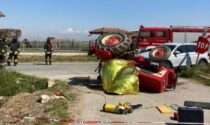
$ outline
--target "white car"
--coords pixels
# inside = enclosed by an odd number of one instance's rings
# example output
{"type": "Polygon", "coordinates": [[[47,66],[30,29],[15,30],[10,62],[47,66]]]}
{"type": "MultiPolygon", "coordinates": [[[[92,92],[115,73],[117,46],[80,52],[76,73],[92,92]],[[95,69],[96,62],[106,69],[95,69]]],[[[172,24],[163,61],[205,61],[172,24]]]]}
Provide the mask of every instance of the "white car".
{"type": "Polygon", "coordinates": [[[156,47],[157,46],[149,46],[143,49],[138,50],[138,52],[139,54],[150,51],[156,47]]]}
{"type": "MultiPolygon", "coordinates": [[[[207,52],[203,54],[199,54],[199,55],[195,52],[196,48],[196,43],[186,43],[182,44],[178,43],[167,43],[160,46],[166,46],[171,49],[171,53],[169,57],[166,61],[163,62],[163,65],[168,68],[176,68],[186,66],[190,66],[198,64],[203,65],[207,65],[210,61],[208,54],[208,52],[207,52]]],[[[148,59],[149,59],[149,52],[143,52],[145,53],[140,53],[140,55],[148,59]]]]}

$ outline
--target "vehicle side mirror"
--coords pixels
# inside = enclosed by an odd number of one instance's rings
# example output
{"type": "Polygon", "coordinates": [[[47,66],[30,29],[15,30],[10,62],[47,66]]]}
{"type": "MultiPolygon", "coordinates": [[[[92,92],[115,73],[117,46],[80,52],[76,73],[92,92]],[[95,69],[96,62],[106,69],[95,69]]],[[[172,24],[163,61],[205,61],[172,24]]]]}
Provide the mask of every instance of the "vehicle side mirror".
{"type": "Polygon", "coordinates": [[[179,54],[181,54],[181,52],[179,51],[175,51],[174,54],[175,56],[179,54]]]}

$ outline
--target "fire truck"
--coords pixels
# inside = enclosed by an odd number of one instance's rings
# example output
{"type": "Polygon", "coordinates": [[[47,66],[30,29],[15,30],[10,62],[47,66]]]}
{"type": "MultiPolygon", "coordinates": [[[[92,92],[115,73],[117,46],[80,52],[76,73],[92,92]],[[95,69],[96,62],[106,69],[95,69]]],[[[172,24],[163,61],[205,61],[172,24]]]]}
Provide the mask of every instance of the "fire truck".
{"type": "Polygon", "coordinates": [[[148,27],[140,26],[136,43],[136,48],[141,49],[139,48],[144,48],[148,46],[157,46],[164,43],[173,42],[183,43],[190,42],[195,42],[197,41],[199,36],[201,36],[205,33],[206,35],[210,35],[210,27],[206,27],[188,26],[170,26],[169,28],[167,27],[148,27]]]}
{"type": "MultiPolygon", "coordinates": [[[[161,44],[173,42],[180,43],[197,42],[197,41],[200,36],[204,36],[205,33],[205,35],[210,37],[210,27],[206,26],[199,26],[201,27],[195,26],[170,26],[169,28],[167,27],[148,27],[140,26],[139,30],[131,33],[127,33],[127,35],[130,39],[130,42],[129,42],[125,40],[121,42],[117,43],[113,43],[108,45],[104,45],[103,43],[99,42],[97,43],[96,41],[96,47],[97,45],[99,49],[105,50],[109,49],[114,52],[118,51],[122,51],[120,52],[127,50],[130,46],[131,45],[133,49],[140,50],[145,48],[149,46],[157,46],[161,44]]],[[[91,43],[90,46],[95,46],[95,43],[91,43]]],[[[209,48],[209,52],[210,54],[210,50],[209,48]]]]}

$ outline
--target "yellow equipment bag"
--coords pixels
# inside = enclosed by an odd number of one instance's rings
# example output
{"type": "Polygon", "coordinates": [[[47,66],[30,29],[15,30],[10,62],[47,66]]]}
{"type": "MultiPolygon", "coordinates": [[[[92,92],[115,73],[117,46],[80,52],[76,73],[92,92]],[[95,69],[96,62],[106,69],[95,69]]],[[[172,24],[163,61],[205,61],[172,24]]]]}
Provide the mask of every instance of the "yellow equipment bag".
{"type": "Polygon", "coordinates": [[[131,62],[126,60],[120,59],[114,59],[112,60],[104,61],[102,67],[102,82],[104,91],[108,93],[119,94],[137,94],[139,91],[139,85],[138,74],[136,70],[134,65],[130,63],[131,62]]]}

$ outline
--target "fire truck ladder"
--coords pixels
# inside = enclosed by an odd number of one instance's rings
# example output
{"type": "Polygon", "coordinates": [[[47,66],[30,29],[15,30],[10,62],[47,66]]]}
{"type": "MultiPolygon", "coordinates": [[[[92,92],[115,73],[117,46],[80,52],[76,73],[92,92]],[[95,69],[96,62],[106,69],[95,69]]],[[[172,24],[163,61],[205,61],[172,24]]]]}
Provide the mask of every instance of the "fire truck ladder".
{"type": "Polygon", "coordinates": [[[205,33],[210,32],[210,26],[170,26],[170,30],[178,32],[207,32],[205,33]]]}

